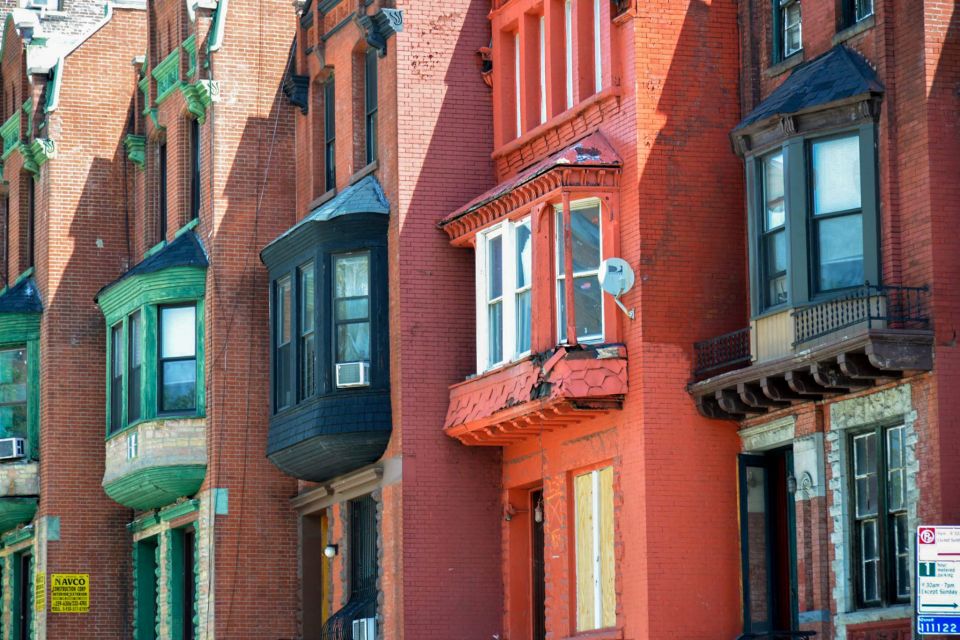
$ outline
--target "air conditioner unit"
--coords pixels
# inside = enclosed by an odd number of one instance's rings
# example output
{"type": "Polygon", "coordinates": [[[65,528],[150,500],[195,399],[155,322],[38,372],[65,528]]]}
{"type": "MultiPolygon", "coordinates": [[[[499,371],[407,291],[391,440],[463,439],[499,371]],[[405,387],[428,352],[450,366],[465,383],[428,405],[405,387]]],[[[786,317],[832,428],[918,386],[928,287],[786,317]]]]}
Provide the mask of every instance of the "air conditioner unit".
{"type": "Polygon", "coordinates": [[[26,456],[26,443],[24,438],[4,438],[0,440],[0,460],[10,460],[21,459],[26,456]]]}
{"type": "Polygon", "coordinates": [[[353,640],[376,640],[376,622],[375,618],[365,618],[361,619],[355,620],[352,623],[352,632],[353,640]]]}
{"type": "Polygon", "coordinates": [[[338,388],[344,388],[365,386],[369,386],[369,371],[370,367],[369,362],[363,361],[358,362],[340,363],[336,364],[336,384],[338,388]]]}

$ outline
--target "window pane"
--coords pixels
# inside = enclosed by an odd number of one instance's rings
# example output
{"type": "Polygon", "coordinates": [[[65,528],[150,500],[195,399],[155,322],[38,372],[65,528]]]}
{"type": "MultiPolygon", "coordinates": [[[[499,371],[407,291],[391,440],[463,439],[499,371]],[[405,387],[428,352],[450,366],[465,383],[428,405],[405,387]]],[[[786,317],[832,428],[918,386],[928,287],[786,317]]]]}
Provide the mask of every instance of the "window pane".
{"type": "Polygon", "coordinates": [[[336,320],[338,321],[367,319],[369,311],[369,298],[365,297],[356,299],[338,300],[336,303],[336,320]]]}
{"type": "Polygon", "coordinates": [[[861,597],[864,602],[874,602],[879,600],[879,573],[878,569],[879,557],[878,553],[879,549],[877,535],[877,524],[875,520],[868,520],[861,523],[860,532],[861,574],[861,597]]]}
{"type": "Polygon", "coordinates": [[[370,361],[370,326],[369,322],[352,323],[337,325],[337,363],[361,361],[370,361]]]}
{"type": "Polygon", "coordinates": [[[602,307],[601,292],[596,274],[574,278],[574,295],[578,339],[602,336],[602,307]]]}
{"type": "Polygon", "coordinates": [[[764,175],[764,183],[763,188],[765,204],[765,210],[764,227],[766,231],[772,230],[785,224],[785,208],[783,166],[783,152],[766,157],[763,161],[764,175]]]}
{"type": "Polygon", "coordinates": [[[338,298],[367,296],[369,288],[369,254],[357,254],[355,255],[339,256],[335,257],[335,297],[338,298]]]}
{"type": "Polygon", "coordinates": [[[600,235],[599,220],[600,210],[598,204],[587,208],[571,210],[571,220],[573,247],[573,266],[575,274],[585,271],[597,270],[600,262],[600,235]]]}
{"type": "Polygon", "coordinates": [[[859,141],[858,136],[815,142],[812,147],[814,215],[819,215],[833,212],[859,209],[861,205],[861,187],[859,141]]]}
{"type": "Polygon", "coordinates": [[[905,508],[905,464],[903,446],[903,426],[887,430],[887,511],[892,512],[899,511],[905,508]]]}
{"type": "Polygon", "coordinates": [[[784,22],[784,41],[785,56],[801,49],[801,6],[799,0],[785,7],[783,16],[784,22]]]}
{"type": "Polygon", "coordinates": [[[27,375],[26,352],[25,348],[0,351],[0,400],[5,406],[0,407],[0,437],[27,437],[27,375]]]}
{"type": "Polygon", "coordinates": [[[502,302],[488,304],[488,366],[496,364],[503,360],[503,309],[502,302]]]}
{"type": "Polygon", "coordinates": [[[299,395],[300,399],[308,398],[312,395],[315,387],[315,336],[311,334],[301,339],[301,346],[299,354],[300,360],[300,386],[299,395]]]}
{"type": "Polygon", "coordinates": [[[315,286],[314,284],[315,272],[312,261],[300,268],[300,281],[299,285],[300,291],[300,329],[301,335],[312,332],[314,328],[315,319],[315,286]]]}
{"type": "Polygon", "coordinates": [[[277,333],[276,340],[278,345],[288,343],[291,337],[291,308],[292,304],[291,295],[291,281],[289,275],[278,280],[276,286],[276,300],[275,311],[277,327],[277,333]]]}
{"type": "MultiPolygon", "coordinates": [[[[123,425],[123,411],[124,401],[122,391],[122,366],[123,342],[122,323],[118,323],[111,328],[110,389],[110,427],[111,431],[118,429],[123,425]]],[[[6,397],[8,384],[0,388],[0,400],[6,397]]],[[[6,376],[4,372],[4,381],[6,376]]],[[[10,352],[2,352],[5,354],[10,352]]]]}
{"type": "Polygon", "coordinates": [[[165,307],[161,309],[161,358],[191,357],[196,355],[196,309],[192,306],[187,307],[165,307]]]}
{"type": "Polygon", "coordinates": [[[161,411],[178,411],[191,410],[195,408],[196,387],[196,361],[192,359],[162,363],[162,394],[161,411]]]}
{"type": "Polygon", "coordinates": [[[856,12],[855,19],[858,21],[863,19],[873,13],[873,0],[856,0],[856,12]]]}
{"type": "Polygon", "coordinates": [[[529,223],[525,223],[517,226],[515,235],[516,241],[516,263],[517,267],[516,282],[516,289],[522,289],[528,287],[532,281],[531,260],[532,250],[531,233],[529,223]]]}
{"type": "Polygon", "coordinates": [[[128,423],[139,420],[141,416],[140,406],[142,350],[141,341],[141,315],[139,311],[131,315],[128,320],[128,364],[127,419],[128,423]]]}
{"type": "Polygon", "coordinates": [[[896,581],[896,594],[898,598],[907,598],[910,593],[910,582],[909,565],[910,561],[909,544],[909,535],[907,517],[905,513],[893,517],[894,544],[896,581]]]}
{"type": "MultiPolygon", "coordinates": [[[[123,353],[122,330],[122,324],[119,323],[111,328],[111,377],[115,379],[122,376],[122,363],[123,353]]],[[[7,364],[6,355],[13,352],[2,352],[4,360],[0,364],[0,376],[2,376],[2,384],[8,384],[7,377],[7,364]]],[[[5,392],[0,391],[0,401],[4,401],[5,392]]]]}
{"type": "Polygon", "coordinates": [[[787,271],[786,238],[786,232],[782,230],[766,236],[766,243],[767,265],[767,272],[770,276],[787,271]]]}
{"type": "Polygon", "coordinates": [[[128,354],[129,362],[128,366],[131,368],[139,367],[142,362],[141,327],[141,315],[139,311],[131,315],[128,322],[128,354]]]}
{"type": "Polygon", "coordinates": [[[876,435],[872,433],[854,437],[854,462],[856,505],[856,517],[860,518],[875,515],[878,509],[878,489],[877,464],[876,435]]]}
{"type": "Polygon", "coordinates": [[[530,350],[531,346],[530,339],[531,341],[531,294],[529,289],[525,291],[517,294],[516,307],[517,318],[516,319],[516,338],[517,342],[516,349],[517,353],[524,353],[530,350]]]}
{"type": "Polygon", "coordinates": [[[822,220],[818,221],[820,291],[864,284],[864,269],[862,217],[859,213],[822,220]]]}
{"type": "Polygon", "coordinates": [[[503,266],[502,261],[502,236],[494,236],[487,239],[487,261],[486,265],[487,277],[487,300],[493,300],[501,297],[502,293],[503,266]]]}

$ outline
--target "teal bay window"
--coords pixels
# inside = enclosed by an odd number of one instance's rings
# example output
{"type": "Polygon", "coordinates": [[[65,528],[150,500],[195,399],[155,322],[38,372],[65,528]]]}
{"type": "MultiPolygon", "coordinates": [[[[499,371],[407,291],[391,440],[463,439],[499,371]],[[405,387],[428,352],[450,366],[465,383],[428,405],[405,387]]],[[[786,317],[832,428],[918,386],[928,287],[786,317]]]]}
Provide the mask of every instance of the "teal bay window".
{"type": "Polygon", "coordinates": [[[37,460],[39,452],[39,337],[42,306],[33,280],[28,276],[24,276],[13,285],[0,293],[0,438],[20,438],[24,440],[24,454],[27,459],[37,460]]]}
{"type": "Polygon", "coordinates": [[[747,159],[748,184],[752,191],[750,207],[753,316],[826,298],[866,283],[880,284],[875,137],[874,125],[870,123],[854,129],[818,136],[796,137],[747,159]]]}
{"type": "Polygon", "coordinates": [[[120,279],[104,288],[98,296],[98,302],[107,320],[107,423],[110,436],[142,421],[176,416],[193,417],[205,415],[203,329],[206,258],[193,232],[186,232],[163,249],[135,267],[120,279]]]}

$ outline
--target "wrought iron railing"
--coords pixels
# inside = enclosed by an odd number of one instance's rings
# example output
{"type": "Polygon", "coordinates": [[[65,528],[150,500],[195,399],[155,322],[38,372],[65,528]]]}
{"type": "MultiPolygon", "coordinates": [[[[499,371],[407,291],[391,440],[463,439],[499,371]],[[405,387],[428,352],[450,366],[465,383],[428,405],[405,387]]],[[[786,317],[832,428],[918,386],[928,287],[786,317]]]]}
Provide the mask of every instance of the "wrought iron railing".
{"type": "Polygon", "coordinates": [[[694,376],[700,378],[712,373],[718,372],[749,363],[751,359],[750,327],[742,329],[709,339],[695,343],[695,363],[694,376]]]}
{"type": "Polygon", "coordinates": [[[930,325],[928,310],[928,287],[908,287],[884,285],[874,286],[867,283],[834,298],[797,309],[792,314],[794,325],[794,347],[806,342],[818,339],[843,329],[862,324],[868,329],[880,327],[899,329],[927,329],[930,325]]]}
{"type": "Polygon", "coordinates": [[[811,638],[818,634],[814,631],[768,631],[770,632],[752,633],[745,633],[737,637],[737,640],[801,640],[811,638]]]}

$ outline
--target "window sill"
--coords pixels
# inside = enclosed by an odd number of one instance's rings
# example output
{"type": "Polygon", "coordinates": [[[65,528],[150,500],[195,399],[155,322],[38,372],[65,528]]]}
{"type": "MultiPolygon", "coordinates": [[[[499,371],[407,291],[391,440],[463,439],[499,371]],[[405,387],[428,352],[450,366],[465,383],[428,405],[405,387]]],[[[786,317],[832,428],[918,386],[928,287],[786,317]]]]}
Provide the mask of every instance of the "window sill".
{"type": "Polygon", "coordinates": [[[581,632],[571,636],[567,636],[562,640],[620,640],[624,637],[622,629],[602,629],[604,630],[589,631],[581,632]]]}
{"type": "Polygon", "coordinates": [[[367,176],[372,174],[378,170],[379,168],[378,160],[374,160],[358,171],[353,174],[349,179],[348,184],[352,185],[358,182],[367,176]]]}
{"type": "Polygon", "coordinates": [[[332,188],[316,198],[308,204],[307,211],[311,212],[336,196],[337,192],[336,188],[332,188]]]}
{"type": "Polygon", "coordinates": [[[767,68],[763,73],[765,78],[771,78],[776,77],[790,70],[799,65],[804,61],[803,50],[801,49],[781,61],[767,68]]]}
{"type": "Polygon", "coordinates": [[[849,626],[869,623],[907,619],[911,618],[913,614],[913,608],[909,605],[898,605],[890,607],[870,609],[866,609],[845,613],[838,614],[837,618],[837,622],[842,625],[849,626]]]}
{"type": "Polygon", "coordinates": [[[832,39],[832,44],[835,46],[853,38],[867,31],[875,26],[875,15],[872,14],[835,34],[832,39]]]}
{"type": "Polygon", "coordinates": [[[178,238],[185,233],[194,229],[199,225],[199,218],[192,218],[189,222],[185,224],[179,229],[174,233],[174,238],[178,238]]]}

